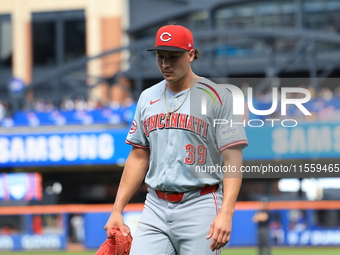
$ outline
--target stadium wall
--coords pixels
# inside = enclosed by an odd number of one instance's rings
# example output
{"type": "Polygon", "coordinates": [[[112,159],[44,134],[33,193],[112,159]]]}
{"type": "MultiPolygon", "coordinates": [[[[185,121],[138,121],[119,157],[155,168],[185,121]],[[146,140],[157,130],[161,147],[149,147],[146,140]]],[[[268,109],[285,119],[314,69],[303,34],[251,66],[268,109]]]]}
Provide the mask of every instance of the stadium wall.
{"type": "MultiPolygon", "coordinates": [[[[106,235],[103,228],[109,216],[112,206],[108,204],[102,205],[63,205],[8,207],[2,207],[0,213],[0,217],[8,215],[20,215],[24,216],[26,221],[25,228],[22,232],[15,234],[0,234],[0,250],[22,250],[53,249],[66,249],[68,241],[68,229],[67,225],[68,217],[73,214],[82,214],[84,218],[84,229],[85,233],[84,246],[88,249],[96,249],[106,240],[106,235]],[[62,215],[62,223],[64,227],[61,233],[57,234],[51,234],[42,232],[41,234],[34,234],[31,227],[34,215],[57,214],[62,215]]],[[[316,226],[313,222],[313,211],[318,210],[340,210],[340,201],[319,201],[313,202],[309,201],[269,202],[271,243],[274,245],[285,246],[321,246],[340,245],[340,233],[339,226],[328,227],[316,226]],[[291,214],[303,211],[304,218],[297,218],[295,222],[292,222],[291,214]]],[[[260,207],[260,202],[237,202],[235,214],[233,220],[233,230],[231,239],[228,246],[255,246],[257,243],[256,234],[257,227],[252,221],[252,217],[260,207]]],[[[141,214],[143,208],[143,204],[129,204],[126,208],[123,215],[125,223],[130,226],[133,235],[137,222],[141,214]]]]}

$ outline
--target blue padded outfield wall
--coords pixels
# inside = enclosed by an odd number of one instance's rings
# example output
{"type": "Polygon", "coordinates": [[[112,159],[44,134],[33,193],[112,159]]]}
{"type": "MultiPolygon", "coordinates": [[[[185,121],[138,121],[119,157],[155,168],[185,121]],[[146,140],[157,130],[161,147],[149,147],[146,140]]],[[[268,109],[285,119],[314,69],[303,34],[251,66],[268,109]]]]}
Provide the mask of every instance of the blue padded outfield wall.
{"type": "MultiPolygon", "coordinates": [[[[251,222],[251,218],[256,211],[236,211],[233,220],[233,225],[238,227],[234,227],[230,245],[239,246],[247,246],[256,245],[256,225],[251,222]]],[[[89,213],[85,215],[85,224],[86,228],[85,233],[85,247],[88,249],[97,249],[104,240],[105,242],[106,236],[105,232],[103,228],[110,214],[108,213],[89,213]]],[[[125,212],[123,216],[124,216],[124,222],[130,227],[132,235],[134,233],[136,226],[137,221],[141,214],[141,212],[138,211],[134,212],[125,212]]]]}
{"type": "MultiPolygon", "coordinates": [[[[340,245],[340,229],[336,227],[322,227],[315,225],[313,218],[313,210],[303,210],[303,217],[297,219],[295,223],[290,220],[290,215],[297,210],[276,210],[270,212],[270,241],[272,245],[285,246],[313,246],[324,245],[329,246],[336,245],[340,245]]],[[[233,228],[231,238],[228,246],[253,246],[257,245],[257,225],[252,222],[252,218],[256,211],[254,210],[236,210],[233,219],[233,228]]],[[[89,213],[85,215],[86,228],[85,231],[85,247],[89,249],[97,249],[106,238],[105,232],[103,228],[109,216],[109,213],[89,213]]],[[[141,212],[124,212],[124,221],[130,228],[133,235],[138,219],[141,212]]]]}
{"type": "Polygon", "coordinates": [[[66,249],[68,241],[67,235],[53,234],[35,235],[29,234],[19,234],[17,235],[0,235],[0,251],[3,250],[49,250],[66,249]]]}
{"type": "MultiPolygon", "coordinates": [[[[0,167],[17,167],[79,165],[88,165],[115,164],[124,163],[131,148],[130,145],[125,144],[125,139],[129,129],[112,129],[102,130],[62,132],[58,131],[47,133],[31,133],[11,135],[4,134],[0,135],[0,167]]],[[[294,159],[315,158],[335,158],[339,156],[340,150],[340,124],[310,123],[312,124],[300,124],[293,128],[279,126],[247,127],[246,130],[249,141],[249,145],[244,151],[244,160],[294,159]]]]}
{"type": "MultiPolygon", "coordinates": [[[[273,246],[317,246],[321,245],[326,246],[340,246],[340,229],[337,227],[323,227],[316,225],[313,219],[313,210],[286,210],[274,210],[270,211],[270,241],[273,246]],[[290,220],[292,215],[297,212],[301,213],[302,217],[297,217],[295,221],[290,220]]],[[[24,233],[4,235],[0,235],[0,250],[35,250],[66,249],[68,237],[68,228],[64,229],[61,233],[37,235],[32,233],[30,226],[32,215],[26,215],[26,228],[24,233]]],[[[251,209],[247,210],[236,210],[233,219],[233,228],[231,238],[228,246],[255,246],[257,243],[257,225],[252,222],[252,218],[256,211],[251,209]]],[[[85,235],[84,246],[88,249],[98,249],[101,244],[106,240],[106,235],[103,228],[109,216],[109,212],[98,212],[96,213],[84,213],[85,226],[85,235]]],[[[142,211],[128,211],[123,213],[124,221],[130,228],[133,236],[138,220],[142,211]]],[[[68,214],[64,214],[64,222],[67,223],[68,214]]]]}

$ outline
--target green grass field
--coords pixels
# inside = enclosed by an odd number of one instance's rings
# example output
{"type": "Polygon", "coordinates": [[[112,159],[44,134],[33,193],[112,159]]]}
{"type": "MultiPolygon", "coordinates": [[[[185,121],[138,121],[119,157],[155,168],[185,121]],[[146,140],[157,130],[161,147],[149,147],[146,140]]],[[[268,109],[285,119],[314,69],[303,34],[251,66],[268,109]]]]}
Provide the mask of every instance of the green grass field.
{"type": "MultiPolygon", "coordinates": [[[[321,247],[304,247],[302,248],[273,248],[272,255],[321,255],[319,254],[326,255],[340,255],[340,247],[331,247],[327,248],[321,247]]],[[[0,255],[43,255],[47,254],[56,255],[94,255],[96,251],[71,252],[49,251],[36,251],[32,252],[1,252],[0,255]]],[[[228,248],[223,250],[222,255],[258,255],[256,248],[228,248]]],[[[205,255],[203,254],[197,254],[200,255],[205,255]]]]}

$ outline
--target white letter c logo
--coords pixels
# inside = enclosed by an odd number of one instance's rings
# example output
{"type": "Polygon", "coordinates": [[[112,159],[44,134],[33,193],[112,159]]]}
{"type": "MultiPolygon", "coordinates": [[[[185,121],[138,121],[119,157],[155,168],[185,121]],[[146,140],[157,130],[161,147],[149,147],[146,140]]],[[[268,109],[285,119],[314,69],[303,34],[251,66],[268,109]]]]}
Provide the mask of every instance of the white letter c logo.
{"type": "Polygon", "coordinates": [[[161,34],[160,39],[165,42],[170,41],[172,38],[171,39],[172,35],[170,33],[166,32],[165,32],[161,34]],[[169,37],[165,39],[163,38],[166,34],[168,36],[169,37]]]}

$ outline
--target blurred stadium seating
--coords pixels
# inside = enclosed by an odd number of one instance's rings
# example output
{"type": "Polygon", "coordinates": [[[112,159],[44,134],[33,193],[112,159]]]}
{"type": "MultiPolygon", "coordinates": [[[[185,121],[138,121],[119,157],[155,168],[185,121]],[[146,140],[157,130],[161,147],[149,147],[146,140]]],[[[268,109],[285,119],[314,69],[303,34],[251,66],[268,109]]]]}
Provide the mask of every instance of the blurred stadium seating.
{"type": "Polygon", "coordinates": [[[17,111],[9,116],[5,113],[2,118],[0,117],[1,126],[5,128],[16,127],[31,126],[29,127],[48,126],[80,125],[88,125],[105,124],[112,125],[116,127],[129,125],[132,121],[135,109],[135,103],[128,107],[118,107],[114,108],[108,107],[102,107],[101,109],[85,110],[87,109],[79,110],[70,110],[48,109],[44,108],[40,111],[33,110],[27,111],[17,111]]]}

